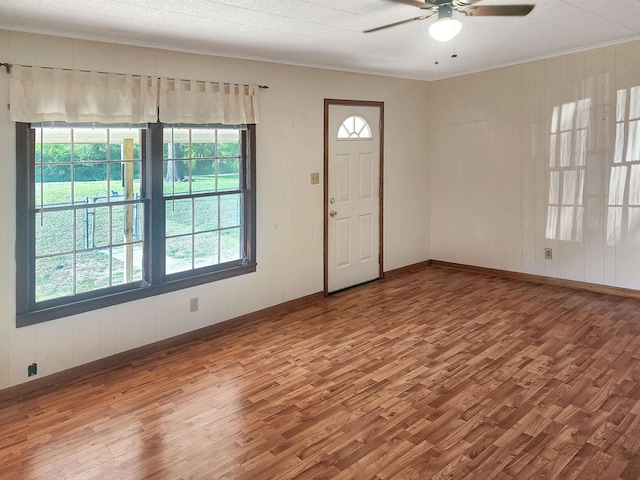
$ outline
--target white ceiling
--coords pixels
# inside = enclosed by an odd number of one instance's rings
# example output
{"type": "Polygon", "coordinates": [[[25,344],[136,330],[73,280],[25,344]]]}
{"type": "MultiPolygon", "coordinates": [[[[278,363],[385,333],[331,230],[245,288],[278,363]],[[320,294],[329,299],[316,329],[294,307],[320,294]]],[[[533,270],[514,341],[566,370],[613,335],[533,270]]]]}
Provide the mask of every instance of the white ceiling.
{"type": "Polygon", "coordinates": [[[363,30],[421,15],[425,10],[387,0],[32,0],[0,0],[0,28],[5,29],[201,53],[419,79],[432,80],[558,54],[569,51],[640,38],[640,0],[484,0],[478,5],[535,3],[536,7],[526,18],[457,16],[464,26],[455,43],[458,58],[450,58],[453,42],[438,45],[440,64],[435,65],[436,42],[428,36],[427,29],[435,18],[414,22],[374,33],[364,34],[363,30]]]}

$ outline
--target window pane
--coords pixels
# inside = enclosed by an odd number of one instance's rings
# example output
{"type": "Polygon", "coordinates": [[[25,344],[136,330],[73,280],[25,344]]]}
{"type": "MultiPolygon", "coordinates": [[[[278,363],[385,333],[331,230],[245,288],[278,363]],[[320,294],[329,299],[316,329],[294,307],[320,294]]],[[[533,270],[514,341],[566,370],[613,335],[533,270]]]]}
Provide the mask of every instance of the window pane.
{"type": "Polygon", "coordinates": [[[216,157],[216,153],[215,144],[196,144],[192,145],[194,157],[193,170],[193,174],[200,176],[215,175],[215,164],[214,160],[216,157]]]}
{"type": "Polygon", "coordinates": [[[220,144],[218,154],[221,157],[234,157],[239,156],[239,132],[234,130],[233,133],[221,133],[219,138],[220,144]]]}
{"type": "Polygon", "coordinates": [[[65,128],[43,128],[36,131],[35,159],[36,163],[42,162],[45,163],[67,163],[71,162],[71,129],[65,128]]]}
{"type": "Polygon", "coordinates": [[[75,203],[95,203],[99,201],[106,201],[108,198],[108,187],[107,183],[108,163],[93,163],[91,164],[78,164],[74,165],[74,199],[75,203]]]}
{"type": "Polygon", "coordinates": [[[218,228],[218,205],[219,201],[218,197],[202,197],[194,199],[194,231],[199,232],[207,230],[213,230],[218,228]]]}
{"type": "Polygon", "coordinates": [[[145,213],[144,204],[142,203],[134,203],[133,206],[133,242],[140,242],[144,241],[144,227],[145,221],[144,217],[145,213]]]}
{"type": "Polygon", "coordinates": [[[73,156],[74,162],[86,162],[107,161],[107,149],[106,142],[102,144],[74,144],[73,156]]]}
{"type": "Polygon", "coordinates": [[[214,131],[206,130],[193,130],[193,142],[191,148],[192,158],[197,159],[209,159],[217,157],[214,131]],[[202,132],[202,135],[196,135],[196,132],[202,132]]]}
{"type": "Polygon", "coordinates": [[[71,149],[69,144],[36,144],[35,149],[35,159],[36,163],[69,163],[71,160],[71,149]]]}
{"type": "Polygon", "coordinates": [[[219,153],[220,156],[235,156],[239,155],[239,151],[238,147],[240,140],[241,129],[218,129],[217,132],[218,143],[220,144],[219,153]]]}
{"type": "Polygon", "coordinates": [[[240,189],[239,167],[240,163],[238,158],[226,158],[219,160],[219,171],[218,186],[219,190],[236,190],[240,189]]]}
{"type": "Polygon", "coordinates": [[[112,247],[112,286],[128,283],[135,282],[142,280],[143,257],[141,244],[131,244],[127,245],[112,247]],[[128,254],[132,260],[131,272],[127,273],[125,259],[128,254]]]}
{"type": "Polygon", "coordinates": [[[343,123],[339,129],[339,131],[337,137],[341,139],[344,138],[349,138],[350,134],[349,130],[343,123]]]}
{"type": "Polygon", "coordinates": [[[189,162],[181,160],[174,161],[168,161],[164,162],[164,168],[163,172],[164,178],[164,186],[163,190],[165,196],[170,196],[178,194],[189,193],[190,179],[189,168],[189,162]]]}
{"type": "Polygon", "coordinates": [[[127,243],[138,242],[143,240],[143,231],[144,227],[143,208],[141,202],[132,204],[115,206],[111,207],[112,223],[112,245],[117,245],[127,243]]]}
{"type": "Polygon", "coordinates": [[[103,162],[108,159],[107,156],[107,131],[100,129],[101,135],[100,134],[96,140],[101,143],[73,143],[73,162],[103,162]]]}
{"type": "Polygon", "coordinates": [[[42,167],[36,167],[35,189],[36,191],[36,206],[40,206],[42,201],[43,206],[54,206],[67,205],[71,203],[71,165],[50,165],[42,167]]]}
{"type": "Polygon", "coordinates": [[[216,155],[215,149],[216,139],[216,134],[217,130],[213,128],[195,128],[191,130],[191,141],[193,145],[203,145],[207,148],[203,151],[192,146],[193,157],[205,156],[212,157],[216,155]]]}
{"type": "Polygon", "coordinates": [[[36,214],[35,223],[35,236],[36,256],[40,256],[54,254],[72,252],[74,243],[73,239],[74,225],[74,216],[73,211],[57,211],[55,212],[45,212],[41,214],[36,214]]]}
{"type": "Polygon", "coordinates": [[[110,163],[110,167],[108,191],[110,201],[119,201],[125,199],[137,199],[141,198],[141,161],[127,161],[125,162],[114,162],[110,163]],[[131,192],[127,192],[125,188],[126,180],[126,175],[132,175],[133,182],[131,192]]]}
{"type": "Polygon", "coordinates": [[[219,237],[219,232],[209,232],[205,233],[197,234],[194,237],[194,267],[198,268],[216,265],[219,263],[218,255],[219,237]]]}
{"type": "Polygon", "coordinates": [[[168,159],[183,159],[190,158],[190,129],[186,128],[165,128],[163,134],[163,158],[168,159]]]}
{"type": "Polygon", "coordinates": [[[76,293],[80,293],[101,288],[105,288],[110,286],[110,261],[109,248],[80,252],[76,256],[76,293]]]}
{"type": "Polygon", "coordinates": [[[191,167],[192,181],[192,192],[214,192],[216,188],[215,175],[216,177],[216,159],[217,155],[216,140],[216,129],[192,129],[191,134],[192,143],[191,148],[191,153],[193,160],[191,167]]]}
{"type": "MultiPolygon", "coordinates": [[[[177,143],[169,144],[169,151],[170,155],[169,158],[180,159],[186,159],[190,158],[190,145],[188,140],[188,136],[177,143]]],[[[185,133],[189,133],[186,130],[185,133]]]]}
{"type": "Polygon", "coordinates": [[[109,130],[110,152],[110,160],[120,160],[124,159],[124,149],[122,148],[128,138],[133,142],[133,156],[128,159],[141,160],[141,133],[139,129],[131,128],[118,128],[109,130]]]}
{"type": "Polygon", "coordinates": [[[193,162],[194,168],[192,178],[192,183],[191,187],[193,193],[212,193],[216,191],[216,177],[215,170],[216,160],[196,160],[193,162]],[[206,169],[201,165],[206,163],[206,169]]]}
{"type": "Polygon", "coordinates": [[[73,162],[85,162],[104,161],[108,160],[107,148],[108,138],[107,129],[101,128],[93,129],[73,129],[73,162]]]}
{"type": "Polygon", "coordinates": [[[167,200],[166,203],[166,235],[171,236],[183,234],[187,234],[192,232],[192,199],[190,198],[185,199],[167,200]]]}
{"type": "Polygon", "coordinates": [[[189,160],[184,160],[180,161],[176,160],[174,163],[177,165],[181,163],[184,169],[184,174],[182,178],[182,183],[179,190],[175,187],[179,192],[184,193],[189,193],[193,191],[193,176],[192,171],[193,165],[193,161],[189,160]]]}
{"type": "Polygon", "coordinates": [[[218,137],[219,146],[218,153],[220,157],[218,165],[218,190],[236,190],[240,188],[239,177],[240,136],[241,130],[218,130],[218,137]]]}
{"type": "Polygon", "coordinates": [[[35,280],[36,284],[35,291],[35,301],[38,302],[53,298],[73,295],[74,263],[74,259],[71,253],[66,255],[55,256],[36,260],[35,269],[35,280]]]}
{"type": "Polygon", "coordinates": [[[170,238],[166,239],[166,273],[168,274],[191,270],[192,268],[192,260],[193,256],[192,243],[193,237],[190,235],[180,237],[170,238]]]}
{"type": "Polygon", "coordinates": [[[225,228],[239,226],[241,225],[242,206],[241,205],[241,194],[235,195],[225,195],[220,197],[220,228],[225,228]]]}
{"type": "Polygon", "coordinates": [[[107,206],[97,207],[93,204],[84,209],[76,210],[75,214],[76,216],[76,249],[81,250],[99,247],[108,246],[110,241],[110,208],[107,206]]]}
{"type": "Polygon", "coordinates": [[[220,232],[220,240],[221,244],[220,253],[220,262],[226,262],[241,259],[241,228],[233,228],[235,229],[224,230],[220,232]]]}
{"type": "Polygon", "coordinates": [[[112,245],[117,245],[122,244],[126,242],[125,236],[126,214],[125,210],[125,206],[113,206],[111,210],[112,220],[112,227],[111,231],[112,239],[111,241],[112,245]]]}

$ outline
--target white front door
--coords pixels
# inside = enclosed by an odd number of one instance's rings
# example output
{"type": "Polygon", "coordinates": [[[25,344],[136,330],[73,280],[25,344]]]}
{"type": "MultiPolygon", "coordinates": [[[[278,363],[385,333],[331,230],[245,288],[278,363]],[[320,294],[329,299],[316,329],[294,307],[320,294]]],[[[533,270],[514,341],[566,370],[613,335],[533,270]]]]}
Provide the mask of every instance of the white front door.
{"type": "Polygon", "coordinates": [[[380,235],[380,164],[381,106],[330,105],[328,109],[328,120],[326,132],[327,160],[326,206],[327,218],[326,285],[328,293],[379,278],[381,274],[380,235]]]}

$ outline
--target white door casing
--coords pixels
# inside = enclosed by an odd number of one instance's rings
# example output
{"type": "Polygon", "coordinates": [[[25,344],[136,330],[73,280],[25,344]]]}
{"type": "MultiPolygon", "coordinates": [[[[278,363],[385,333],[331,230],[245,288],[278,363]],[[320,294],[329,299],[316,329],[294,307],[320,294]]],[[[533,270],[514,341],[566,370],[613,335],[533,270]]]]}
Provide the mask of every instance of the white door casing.
{"type": "Polygon", "coordinates": [[[382,277],[380,240],[381,224],[381,105],[374,106],[329,104],[325,144],[327,149],[326,162],[326,194],[327,236],[325,283],[327,293],[336,291],[382,277]]]}

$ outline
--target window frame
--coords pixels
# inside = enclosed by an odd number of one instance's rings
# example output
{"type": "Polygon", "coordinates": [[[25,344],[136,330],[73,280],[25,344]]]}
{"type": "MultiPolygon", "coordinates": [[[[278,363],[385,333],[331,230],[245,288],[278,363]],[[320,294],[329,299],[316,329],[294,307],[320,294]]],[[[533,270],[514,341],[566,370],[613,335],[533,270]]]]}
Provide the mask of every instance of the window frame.
{"type": "MultiPolygon", "coordinates": [[[[16,122],[16,326],[21,327],[157,295],[208,283],[256,271],[256,124],[243,125],[241,156],[244,172],[241,178],[240,190],[243,195],[243,243],[246,253],[246,259],[188,271],[167,276],[165,270],[165,199],[163,195],[163,129],[165,125],[159,122],[147,125],[142,142],[142,172],[141,194],[145,208],[144,223],[145,227],[144,246],[144,280],[35,303],[35,131],[30,123],[16,122]]],[[[213,128],[234,128],[228,125],[179,125],[188,128],[208,127],[213,128]]]]}

